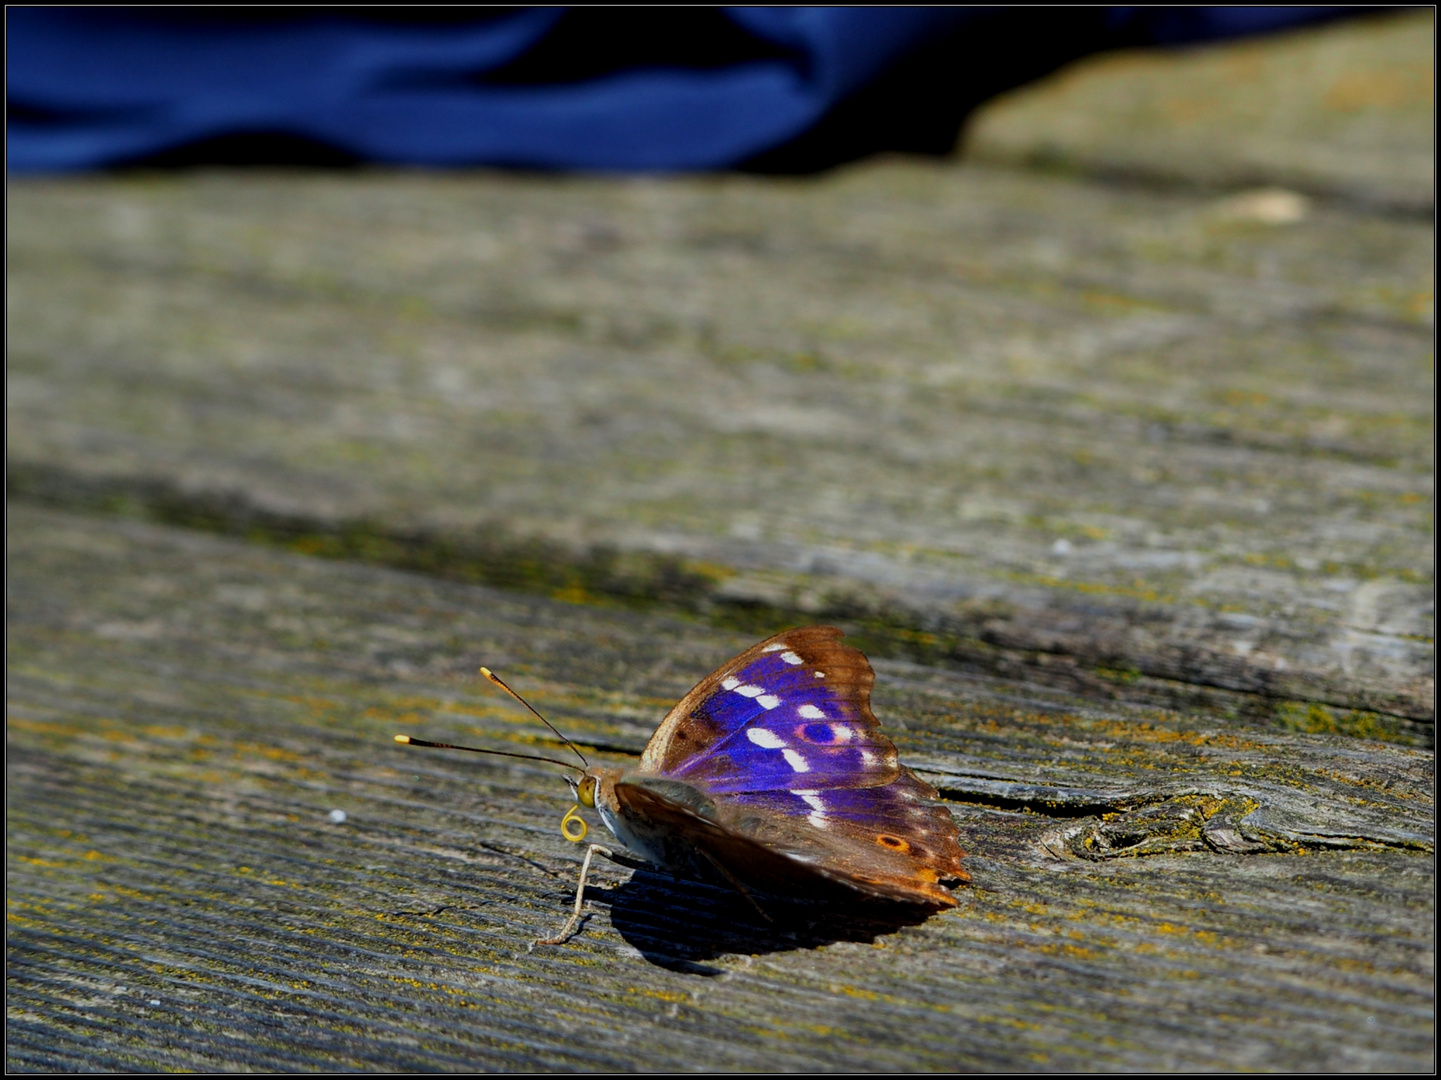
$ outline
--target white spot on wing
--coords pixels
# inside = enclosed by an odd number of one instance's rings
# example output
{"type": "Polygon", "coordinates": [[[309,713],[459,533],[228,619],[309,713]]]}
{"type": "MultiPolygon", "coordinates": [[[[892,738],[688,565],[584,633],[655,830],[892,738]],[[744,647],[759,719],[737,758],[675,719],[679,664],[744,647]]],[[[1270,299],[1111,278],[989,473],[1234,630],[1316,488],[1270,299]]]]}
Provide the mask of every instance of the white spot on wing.
{"type": "Polygon", "coordinates": [[[826,677],[824,672],[819,671],[814,672],[814,677],[819,679],[823,679],[826,677]]]}
{"type": "Polygon", "coordinates": [[[860,752],[861,757],[864,764],[869,765],[874,764],[877,759],[873,752],[863,749],[860,752]]]}
{"type": "Polygon", "coordinates": [[[812,812],[807,816],[807,820],[814,826],[818,828],[823,828],[827,827],[827,820],[823,813],[817,812],[812,812]]]}
{"type": "Polygon", "coordinates": [[[817,706],[806,704],[799,707],[797,711],[802,718],[815,720],[826,719],[825,715],[817,706]]]}
{"type": "Polygon", "coordinates": [[[850,727],[842,724],[832,725],[831,731],[837,742],[846,742],[850,740],[854,733],[850,727]]]}
{"type": "Polygon", "coordinates": [[[826,808],[824,803],[819,796],[813,791],[794,791],[791,793],[797,795],[816,812],[824,812],[826,808]]]}
{"type": "Polygon", "coordinates": [[[783,650],[788,647],[782,643],[773,643],[766,646],[762,649],[762,653],[769,653],[783,650]]]}
{"type": "Polygon", "coordinates": [[[781,659],[790,666],[802,665],[803,661],[799,655],[792,651],[787,651],[782,654],[781,659]]]}
{"type": "MultiPolygon", "coordinates": [[[[773,732],[762,728],[749,728],[746,733],[749,740],[753,743],[767,749],[780,749],[785,747],[786,743],[773,732]]],[[[795,751],[787,751],[787,755],[793,754],[795,751]]]]}
{"type": "Polygon", "coordinates": [[[747,685],[734,688],[734,692],[742,696],[749,698],[755,698],[764,693],[763,688],[752,685],[747,685]]]}
{"type": "Polygon", "coordinates": [[[792,749],[784,749],[783,755],[794,771],[798,773],[804,773],[809,771],[809,765],[801,755],[792,749]]]}
{"type": "Polygon", "coordinates": [[[757,699],[758,703],[768,710],[776,708],[781,702],[777,696],[773,695],[762,695],[757,699]]]}
{"type": "Polygon", "coordinates": [[[740,681],[733,677],[728,677],[722,681],[721,685],[726,690],[733,690],[740,685],[740,681]]]}

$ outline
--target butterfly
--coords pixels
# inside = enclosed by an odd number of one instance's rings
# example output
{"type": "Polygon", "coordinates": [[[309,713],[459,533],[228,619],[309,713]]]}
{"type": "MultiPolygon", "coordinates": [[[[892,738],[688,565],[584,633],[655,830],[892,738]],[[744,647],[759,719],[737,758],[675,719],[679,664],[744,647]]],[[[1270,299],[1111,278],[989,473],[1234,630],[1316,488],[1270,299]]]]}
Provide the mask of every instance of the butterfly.
{"type": "MultiPolygon", "coordinates": [[[[580,774],[569,781],[578,803],[595,809],[614,838],[633,853],[674,874],[728,882],[756,905],[755,893],[836,900],[882,900],[944,909],[958,903],[946,886],[967,881],[957,825],[936,791],[904,766],[869,706],[874,672],[862,652],[841,643],[842,631],[825,625],[786,630],[753,646],[708,675],[667,713],[634,767],[575,766],[547,758],[580,774]]],[[[586,876],[594,854],[614,852],[593,843],[584,858],[572,916],[559,933],[537,944],[556,944],[566,940],[581,914],[586,876]]],[[[572,809],[561,826],[568,839],[583,840],[586,828],[572,809]]],[[[484,675],[531,708],[499,679],[482,668],[484,675]]],[[[398,741],[434,746],[442,745],[396,735],[398,741]]]]}

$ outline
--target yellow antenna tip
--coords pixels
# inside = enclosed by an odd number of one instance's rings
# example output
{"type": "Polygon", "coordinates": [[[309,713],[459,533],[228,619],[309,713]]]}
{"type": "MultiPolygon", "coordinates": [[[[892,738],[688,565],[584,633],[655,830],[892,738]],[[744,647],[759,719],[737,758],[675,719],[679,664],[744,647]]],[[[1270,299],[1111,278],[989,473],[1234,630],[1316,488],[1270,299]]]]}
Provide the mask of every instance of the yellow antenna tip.
{"type": "Polygon", "coordinates": [[[479,670],[485,677],[489,678],[493,677],[493,674],[489,668],[482,665],[479,670]]]}
{"type": "Polygon", "coordinates": [[[394,736],[394,740],[399,743],[406,744],[411,743],[411,738],[406,735],[401,735],[399,734],[394,736]]]}

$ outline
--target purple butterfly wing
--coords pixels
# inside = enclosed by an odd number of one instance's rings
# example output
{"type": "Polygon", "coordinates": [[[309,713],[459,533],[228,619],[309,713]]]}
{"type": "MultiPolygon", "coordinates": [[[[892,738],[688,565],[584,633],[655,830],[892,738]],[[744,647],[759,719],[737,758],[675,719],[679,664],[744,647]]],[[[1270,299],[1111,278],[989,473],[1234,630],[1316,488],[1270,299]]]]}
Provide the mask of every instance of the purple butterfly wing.
{"type": "MultiPolygon", "coordinates": [[[[895,747],[881,730],[868,702],[875,675],[863,654],[840,643],[841,630],[820,626],[791,630],[755,645],[707,677],[670,711],[644,750],[639,772],[692,784],[715,800],[704,822],[651,796],[650,819],[673,817],[672,826],[735,877],[769,891],[790,892],[810,881],[837,882],[865,894],[949,906],[957,901],[938,885],[941,880],[966,880],[956,824],[934,789],[899,764],[895,747]]],[[[641,788],[621,782],[614,788],[622,804],[649,797],[641,788]]]]}
{"type": "Polygon", "coordinates": [[[863,654],[839,642],[841,631],[830,627],[808,627],[783,633],[756,645],[707,677],[669,713],[641,758],[643,770],[702,784],[714,795],[821,788],[870,788],[889,784],[900,775],[896,751],[871,712],[869,698],[874,675],[863,654]]]}

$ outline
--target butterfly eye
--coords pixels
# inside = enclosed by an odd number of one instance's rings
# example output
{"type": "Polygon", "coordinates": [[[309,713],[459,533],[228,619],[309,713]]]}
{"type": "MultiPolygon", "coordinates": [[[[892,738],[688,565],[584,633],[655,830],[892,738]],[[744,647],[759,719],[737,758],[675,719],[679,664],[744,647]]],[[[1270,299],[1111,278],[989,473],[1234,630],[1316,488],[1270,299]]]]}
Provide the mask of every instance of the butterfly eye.
{"type": "Polygon", "coordinates": [[[580,803],[589,808],[595,808],[595,797],[596,779],[591,776],[585,776],[576,786],[576,796],[580,803]]]}
{"type": "Polygon", "coordinates": [[[886,834],[878,834],[876,838],[879,843],[886,847],[899,852],[904,853],[910,851],[910,845],[904,840],[898,837],[886,834]]]}

